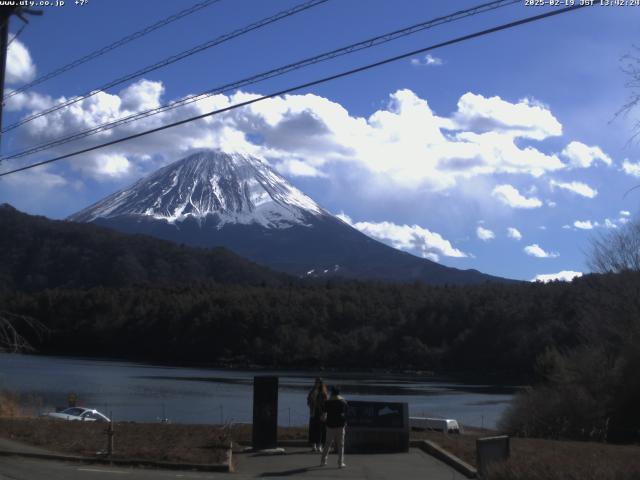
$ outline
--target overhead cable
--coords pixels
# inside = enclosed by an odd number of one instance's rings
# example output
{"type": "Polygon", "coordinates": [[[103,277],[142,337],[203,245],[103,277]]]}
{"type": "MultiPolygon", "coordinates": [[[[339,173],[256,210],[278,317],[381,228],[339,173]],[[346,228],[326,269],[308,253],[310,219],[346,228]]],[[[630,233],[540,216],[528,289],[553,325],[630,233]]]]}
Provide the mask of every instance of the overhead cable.
{"type": "Polygon", "coordinates": [[[57,68],[10,92],[4,96],[4,101],[17,94],[25,91],[35,86],[94,59],[144,36],[173,22],[203,9],[222,0],[204,0],[146,27],[122,38],[110,44],[100,48],[69,63],[57,68]]]}
{"type": "Polygon", "coordinates": [[[118,78],[92,90],[46,109],[27,116],[18,121],[3,128],[0,133],[5,133],[31,121],[91,97],[99,93],[156,70],[162,68],[196,54],[265,26],[327,2],[329,0],[310,0],[291,8],[280,12],[239,29],[166,58],[153,64],[118,78]]]}
{"type": "Polygon", "coordinates": [[[519,26],[593,5],[586,3],[585,4],[556,9],[544,13],[469,34],[430,46],[422,48],[362,66],[291,87],[266,95],[258,97],[223,108],[215,110],[148,130],[117,139],[62,155],[5,172],[0,173],[0,177],[48,164],[121,143],[192,122],[201,119],[223,113],[268,99],[280,96],[365,71],[400,60],[437,49],[519,26]]]}
{"type": "Polygon", "coordinates": [[[6,160],[20,158],[61,145],[74,141],[136,121],[199,101],[212,96],[241,88],[303,68],[358,51],[374,47],[440,25],[517,3],[522,0],[501,0],[485,3],[477,6],[425,21],[388,33],[381,35],[289,64],[230,83],[210,89],[202,93],[189,95],[181,99],[148,109],[65,136],[39,145],[33,146],[25,150],[7,155],[0,160],[6,160]]]}

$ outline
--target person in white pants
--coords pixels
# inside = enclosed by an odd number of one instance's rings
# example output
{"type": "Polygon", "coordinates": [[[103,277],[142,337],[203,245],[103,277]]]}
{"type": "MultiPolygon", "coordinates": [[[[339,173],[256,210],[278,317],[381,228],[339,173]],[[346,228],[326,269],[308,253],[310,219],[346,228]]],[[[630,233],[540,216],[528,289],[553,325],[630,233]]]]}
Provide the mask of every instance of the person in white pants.
{"type": "Polygon", "coordinates": [[[321,466],[326,465],[329,452],[333,443],[335,443],[338,454],[338,467],[341,468],[347,467],[344,461],[344,442],[346,426],[346,416],[348,404],[344,398],[340,396],[340,390],[336,387],[332,387],[330,398],[324,404],[324,409],[326,417],[326,440],[322,452],[321,466]]]}

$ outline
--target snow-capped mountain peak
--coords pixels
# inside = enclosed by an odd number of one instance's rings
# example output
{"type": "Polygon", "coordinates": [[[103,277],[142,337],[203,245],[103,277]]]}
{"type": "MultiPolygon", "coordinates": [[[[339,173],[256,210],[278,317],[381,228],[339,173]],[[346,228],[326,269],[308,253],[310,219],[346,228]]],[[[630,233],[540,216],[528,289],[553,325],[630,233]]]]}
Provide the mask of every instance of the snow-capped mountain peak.
{"type": "Polygon", "coordinates": [[[268,228],[287,228],[294,225],[306,225],[310,217],[328,215],[313,200],[291,185],[263,160],[252,156],[235,153],[230,154],[215,150],[203,150],[162,168],[125,189],[117,192],[69,217],[71,221],[90,222],[102,218],[111,218],[123,216],[149,217],[171,223],[181,222],[190,217],[200,221],[204,220],[216,222],[219,229],[226,224],[256,224],[268,228]]]}

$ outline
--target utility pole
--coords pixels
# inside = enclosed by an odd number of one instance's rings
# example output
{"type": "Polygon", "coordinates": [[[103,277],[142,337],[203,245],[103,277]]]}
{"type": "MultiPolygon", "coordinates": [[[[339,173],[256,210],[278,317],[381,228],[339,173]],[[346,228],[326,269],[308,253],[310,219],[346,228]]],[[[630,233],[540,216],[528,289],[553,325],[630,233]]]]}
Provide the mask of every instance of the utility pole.
{"type": "MultiPolygon", "coordinates": [[[[4,102],[4,86],[5,82],[6,66],[8,43],[9,24],[10,18],[15,12],[18,7],[14,6],[2,6],[0,12],[0,131],[2,128],[2,121],[4,102]]],[[[1,140],[1,133],[0,135],[0,142],[1,140]]]]}
{"type": "MultiPolygon", "coordinates": [[[[24,14],[37,15],[42,15],[43,12],[17,6],[1,6],[0,9],[0,130],[2,130],[2,123],[4,103],[4,91],[6,71],[7,54],[9,42],[9,29],[10,17],[15,14],[24,22],[29,23],[24,14]]],[[[0,132],[0,152],[1,146],[2,135],[0,132]]]]}

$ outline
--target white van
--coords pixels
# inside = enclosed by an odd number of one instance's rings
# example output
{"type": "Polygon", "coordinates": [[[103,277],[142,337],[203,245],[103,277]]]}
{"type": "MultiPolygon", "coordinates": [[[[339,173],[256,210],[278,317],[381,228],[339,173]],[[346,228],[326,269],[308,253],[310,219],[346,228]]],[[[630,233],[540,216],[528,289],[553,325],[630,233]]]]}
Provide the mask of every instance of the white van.
{"type": "Polygon", "coordinates": [[[410,417],[409,422],[412,430],[425,430],[438,431],[448,433],[460,433],[461,429],[456,419],[418,417],[410,417]]]}

